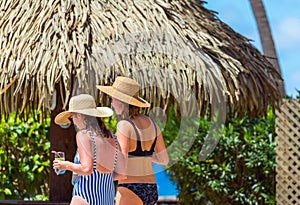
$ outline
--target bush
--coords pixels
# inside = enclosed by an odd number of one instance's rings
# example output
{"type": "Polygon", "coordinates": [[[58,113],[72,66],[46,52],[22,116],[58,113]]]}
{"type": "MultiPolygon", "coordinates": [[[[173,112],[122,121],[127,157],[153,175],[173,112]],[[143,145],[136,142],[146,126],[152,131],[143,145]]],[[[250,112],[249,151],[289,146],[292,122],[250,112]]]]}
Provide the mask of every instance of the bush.
{"type": "MultiPolygon", "coordinates": [[[[275,204],[275,146],[275,116],[270,110],[267,117],[255,120],[251,120],[246,117],[242,119],[232,118],[228,120],[219,135],[220,139],[213,152],[203,161],[199,161],[199,154],[207,135],[210,126],[209,119],[203,118],[198,122],[190,122],[196,124],[200,127],[198,133],[191,132],[186,129],[183,138],[187,140],[194,136],[196,137],[192,147],[185,155],[179,158],[174,152],[170,153],[171,158],[178,160],[175,164],[168,169],[171,178],[177,185],[179,192],[179,204],[231,204],[275,204]]],[[[170,144],[176,135],[174,132],[179,126],[180,121],[173,120],[169,121],[163,133],[167,143],[170,144]]]]}
{"type": "Polygon", "coordinates": [[[1,119],[0,128],[0,168],[0,200],[48,200],[49,190],[48,184],[50,169],[50,153],[49,151],[50,147],[49,134],[50,118],[44,123],[38,123],[31,117],[25,122],[15,117],[12,113],[7,120],[1,119]]]}

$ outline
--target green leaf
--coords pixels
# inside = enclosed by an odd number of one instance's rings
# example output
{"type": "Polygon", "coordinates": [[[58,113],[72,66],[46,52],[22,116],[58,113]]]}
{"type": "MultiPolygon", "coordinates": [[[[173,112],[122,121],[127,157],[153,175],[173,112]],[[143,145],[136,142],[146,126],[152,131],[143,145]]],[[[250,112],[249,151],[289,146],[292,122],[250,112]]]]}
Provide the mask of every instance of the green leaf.
{"type": "Polygon", "coordinates": [[[6,188],[4,190],[5,195],[12,195],[12,193],[10,189],[6,188]]]}
{"type": "Polygon", "coordinates": [[[43,148],[43,150],[49,150],[50,148],[50,142],[45,142],[43,148]]]}
{"type": "Polygon", "coordinates": [[[40,173],[44,170],[44,166],[42,166],[38,168],[38,172],[40,173]]]}
{"type": "Polygon", "coordinates": [[[30,182],[31,180],[31,183],[34,179],[34,174],[32,172],[28,172],[27,175],[27,176],[30,182]]]}

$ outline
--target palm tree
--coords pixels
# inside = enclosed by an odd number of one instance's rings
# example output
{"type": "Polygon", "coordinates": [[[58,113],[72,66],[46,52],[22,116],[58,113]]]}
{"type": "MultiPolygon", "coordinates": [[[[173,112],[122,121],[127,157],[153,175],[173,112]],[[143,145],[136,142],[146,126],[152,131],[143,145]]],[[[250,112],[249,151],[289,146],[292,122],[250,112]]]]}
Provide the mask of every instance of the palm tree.
{"type": "MultiPolygon", "coordinates": [[[[262,0],[250,0],[251,8],[252,6],[252,11],[254,15],[258,29],[260,37],[260,39],[263,51],[264,54],[278,72],[282,77],[282,74],[277,55],[270,27],[265,8],[262,0]]],[[[278,82],[281,95],[282,96],[286,95],[285,94],[285,90],[283,81],[279,80],[278,82]]]]}

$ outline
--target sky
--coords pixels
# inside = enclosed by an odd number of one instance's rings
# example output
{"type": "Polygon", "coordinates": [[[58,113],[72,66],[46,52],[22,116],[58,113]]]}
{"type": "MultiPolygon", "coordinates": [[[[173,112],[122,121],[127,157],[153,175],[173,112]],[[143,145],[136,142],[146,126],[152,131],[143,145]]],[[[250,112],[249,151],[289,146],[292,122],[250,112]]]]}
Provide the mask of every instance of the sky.
{"type": "MultiPolygon", "coordinates": [[[[299,60],[300,56],[300,0],[287,0],[283,1],[279,0],[263,0],[267,16],[271,29],[281,69],[287,95],[294,97],[298,95],[297,90],[300,90],[300,64],[299,60]]],[[[253,40],[253,45],[262,52],[261,45],[259,38],[259,35],[254,16],[251,9],[250,0],[206,0],[207,4],[203,5],[208,9],[218,12],[217,17],[223,22],[230,26],[234,30],[249,39],[253,40]]]]}

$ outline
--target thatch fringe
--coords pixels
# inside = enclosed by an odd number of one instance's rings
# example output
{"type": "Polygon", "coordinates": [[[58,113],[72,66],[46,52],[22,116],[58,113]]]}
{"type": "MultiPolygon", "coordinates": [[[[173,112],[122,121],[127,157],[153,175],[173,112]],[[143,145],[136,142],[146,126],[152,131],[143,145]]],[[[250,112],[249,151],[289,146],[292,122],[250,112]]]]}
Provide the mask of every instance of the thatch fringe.
{"type": "Polygon", "coordinates": [[[145,98],[166,110],[171,103],[180,106],[183,113],[189,113],[194,112],[195,102],[198,106],[198,112],[202,113],[216,101],[221,101],[225,99],[233,112],[243,113],[247,111],[254,116],[266,113],[268,106],[276,106],[280,99],[277,83],[281,80],[280,76],[262,54],[250,44],[249,40],[238,34],[215,17],[213,12],[205,9],[202,5],[203,1],[189,0],[150,0],[146,1],[134,0],[119,1],[115,0],[74,0],[70,1],[60,0],[43,1],[27,0],[7,0],[0,3],[0,92],[0,113],[8,113],[12,111],[34,108],[43,110],[50,109],[52,95],[58,82],[61,86],[61,90],[56,91],[62,94],[65,109],[71,95],[80,92],[87,92],[99,97],[102,104],[108,102],[95,88],[96,84],[111,85],[117,75],[129,76],[137,80],[143,88],[142,93],[145,98]]]}

